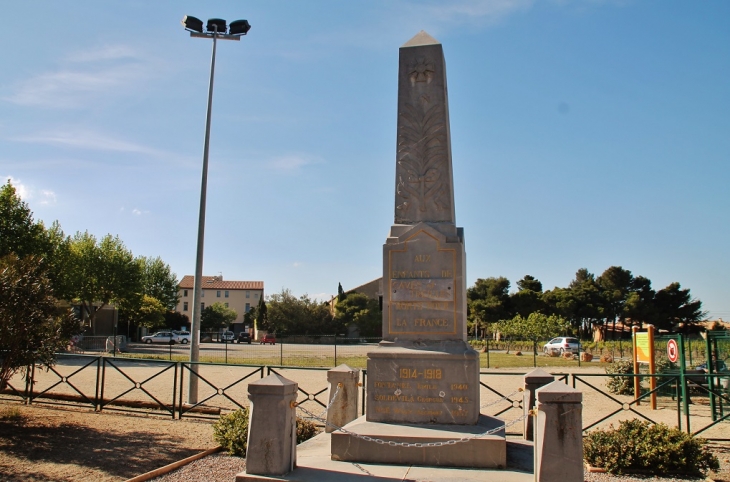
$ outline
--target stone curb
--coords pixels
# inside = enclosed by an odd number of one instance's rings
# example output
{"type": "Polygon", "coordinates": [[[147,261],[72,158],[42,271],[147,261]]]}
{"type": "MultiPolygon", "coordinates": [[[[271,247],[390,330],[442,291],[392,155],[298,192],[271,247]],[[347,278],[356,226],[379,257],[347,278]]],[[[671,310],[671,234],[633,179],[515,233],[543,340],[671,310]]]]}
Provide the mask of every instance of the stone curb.
{"type": "Polygon", "coordinates": [[[219,447],[212,448],[178,461],[129,479],[123,482],[144,482],[154,478],[168,473],[192,462],[199,459],[220,451],[222,450],[223,446],[217,446],[219,447]]]}

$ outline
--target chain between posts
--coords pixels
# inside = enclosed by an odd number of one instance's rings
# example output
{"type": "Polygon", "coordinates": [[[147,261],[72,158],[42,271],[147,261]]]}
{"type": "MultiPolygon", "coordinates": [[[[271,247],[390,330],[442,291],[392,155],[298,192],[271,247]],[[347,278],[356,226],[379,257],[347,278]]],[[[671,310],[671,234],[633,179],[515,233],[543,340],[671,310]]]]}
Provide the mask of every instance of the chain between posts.
{"type": "Polygon", "coordinates": [[[516,394],[524,391],[524,388],[519,388],[514,391],[508,394],[497,400],[484,405],[481,405],[480,408],[481,409],[487,408],[494,405],[502,402],[509,399],[512,396],[516,394]]]}
{"type": "MultiPolygon", "coordinates": [[[[340,383],[328,406],[323,413],[319,416],[300,406],[298,403],[292,402],[292,408],[297,407],[308,415],[342,432],[361,439],[381,445],[386,445],[394,447],[414,447],[418,448],[429,447],[439,447],[449,445],[454,445],[485,436],[492,435],[522,421],[529,416],[534,416],[535,412],[532,410],[520,417],[497,427],[475,434],[456,439],[440,442],[414,443],[389,441],[355,433],[328,421],[321,417],[326,414],[339,393],[339,389],[343,385],[340,383]]],[[[523,390],[519,389],[505,396],[501,399],[486,406],[503,401],[509,397],[523,390]]]]}

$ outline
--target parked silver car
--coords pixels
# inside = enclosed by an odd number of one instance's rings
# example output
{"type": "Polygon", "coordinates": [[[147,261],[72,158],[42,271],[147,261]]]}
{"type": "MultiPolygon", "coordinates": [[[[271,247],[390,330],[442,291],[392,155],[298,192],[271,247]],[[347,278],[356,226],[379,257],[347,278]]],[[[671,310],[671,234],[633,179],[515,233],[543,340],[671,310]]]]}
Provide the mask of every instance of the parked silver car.
{"type": "Polygon", "coordinates": [[[168,344],[173,343],[174,345],[175,342],[173,333],[169,332],[157,332],[152,335],[142,336],[141,341],[148,344],[157,343],[168,344]]]}
{"type": "Polygon", "coordinates": [[[580,342],[577,338],[569,337],[557,337],[545,344],[542,351],[547,355],[554,351],[559,353],[561,356],[564,353],[571,353],[578,354],[580,350],[580,342]]]}
{"type": "Polygon", "coordinates": [[[175,331],[175,330],[171,333],[173,333],[173,340],[177,343],[185,344],[189,344],[190,342],[191,336],[190,332],[184,331],[175,331]]]}
{"type": "Polygon", "coordinates": [[[233,343],[235,339],[235,334],[231,331],[225,331],[221,336],[221,341],[225,343],[229,343],[227,342],[233,343]]]}

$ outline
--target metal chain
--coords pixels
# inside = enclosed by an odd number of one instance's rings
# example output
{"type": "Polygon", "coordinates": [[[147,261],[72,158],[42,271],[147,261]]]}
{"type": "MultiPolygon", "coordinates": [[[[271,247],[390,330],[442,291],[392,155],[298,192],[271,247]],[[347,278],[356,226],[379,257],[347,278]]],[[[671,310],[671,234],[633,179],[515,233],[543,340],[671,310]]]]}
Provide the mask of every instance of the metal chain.
{"type": "Polygon", "coordinates": [[[521,421],[531,415],[529,413],[502,425],[485,431],[485,432],[474,434],[457,439],[440,442],[414,443],[389,441],[355,433],[319,417],[306,409],[302,407],[298,407],[304,412],[314,418],[318,419],[326,425],[332,426],[337,430],[341,431],[355,437],[382,445],[386,445],[394,447],[415,447],[419,448],[426,447],[438,447],[466,442],[473,439],[493,434],[503,430],[521,421]]]}
{"type": "Polygon", "coordinates": [[[502,402],[509,399],[512,396],[520,392],[522,392],[525,390],[522,388],[518,388],[518,389],[508,394],[497,400],[484,405],[481,405],[480,408],[481,409],[487,408],[494,405],[502,402]]]}

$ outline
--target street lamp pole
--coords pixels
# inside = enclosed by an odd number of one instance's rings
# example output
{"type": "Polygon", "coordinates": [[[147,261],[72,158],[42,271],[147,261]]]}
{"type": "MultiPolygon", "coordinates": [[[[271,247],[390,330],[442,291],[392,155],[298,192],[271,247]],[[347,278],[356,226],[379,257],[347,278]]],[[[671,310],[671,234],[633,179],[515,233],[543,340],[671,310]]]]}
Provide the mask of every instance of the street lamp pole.
{"type": "Polygon", "coordinates": [[[213,42],[207,108],[201,184],[201,192],[199,212],[196,258],[192,312],[190,356],[190,373],[187,398],[189,404],[193,405],[198,403],[198,366],[200,346],[200,335],[202,282],[203,270],[204,239],[209,151],[212,107],[217,39],[234,40],[239,41],[241,35],[245,35],[251,27],[246,20],[233,21],[230,26],[230,34],[226,35],[226,22],[221,19],[209,19],[206,28],[208,32],[203,34],[201,20],[187,15],[183,20],[183,24],[190,33],[191,37],[204,38],[212,38],[213,42]]]}

